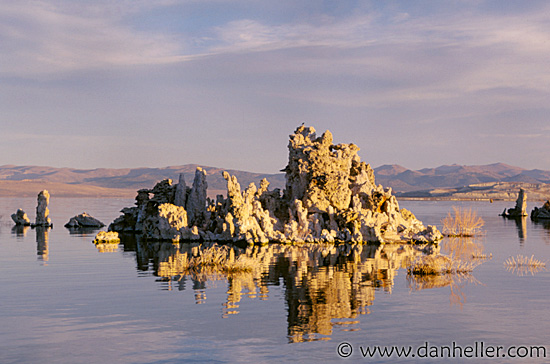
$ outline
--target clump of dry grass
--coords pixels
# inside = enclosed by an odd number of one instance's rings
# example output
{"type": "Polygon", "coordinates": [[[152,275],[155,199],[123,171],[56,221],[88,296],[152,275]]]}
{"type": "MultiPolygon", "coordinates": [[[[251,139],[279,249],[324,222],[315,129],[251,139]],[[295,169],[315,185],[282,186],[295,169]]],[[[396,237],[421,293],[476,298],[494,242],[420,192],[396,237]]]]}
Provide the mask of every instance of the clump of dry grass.
{"type": "Polygon", "coordinates": [[[458,274],[469,273],[476,267],[482,263],[478,261],[471,261],[461,260],[453,257],[440,254],[434,255],[420,256],[415,259],[407,268],[408,273],[411,275],[430,275],[453,274],[458,274]]]}
{"type": "Polygon", "coordinates": [[[443,226],[443,234],[452,237],[471,237],[477,235],[484,225],[484,220],[477,215],[476,211],[472,211],[472,209],[464,209],[453,207],[454,214],[449,213],[441,222],[443,226]]]}

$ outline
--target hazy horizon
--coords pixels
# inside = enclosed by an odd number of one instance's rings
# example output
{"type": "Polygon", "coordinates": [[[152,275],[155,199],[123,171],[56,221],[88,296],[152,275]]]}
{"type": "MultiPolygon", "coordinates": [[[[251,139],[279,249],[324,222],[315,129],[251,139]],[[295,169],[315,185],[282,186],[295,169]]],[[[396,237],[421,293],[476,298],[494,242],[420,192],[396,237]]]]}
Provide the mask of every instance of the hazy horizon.
{"type": "Polygon", "coordinates": [[[550,3],[536,0],[527,2],[486,0],[453,2],[403,1],[283,1],[270,3],[247,0],[164,0],[160,1],[86,0],[77,3],[66,0],[19,1],[11,0],[0,2],[0,37],[2,44],[0,101],[2,136],[0,164],[31,165],[87,169],[196,164],[273,174],[286,166],[288,137],[302,122],[315,127],[319,135],[329,128],[336,143],[353,143],[359,146],[362,160],[374,166],[396,164],[415,170],[448,164],[483,165],[500,162],[527,169],[550,170],[550,155],[544,152],[550,139],[548,60],[550,53],[550,3]]]}
{"type": "MultiPolygon", "coordinates": [[[[0,165],[0,168],[19,167],[30,167],[47,168],[60,169],[83,170],[116,169],[114,170],[135,169],[163,169],[178,168],[186,166],[194,166],[194,165],[202,167],[224,170],[233,170],[250,173],[261,174],[279,174],[277,173],[285,174],[281,170],[284,166],[278,170],[273,172],[257,171],[256,170],[244,169],[226,168],[223,166],[216,166],[194,163],[185,163],[185,164],[162,166],[148,166],[126,167],[116,167],[112,168],[108,167],[83,168],[71,166],[36,165],[26,165],[4,164],[0,165]]],[[[527,168],[517,165],[511,165],[507,163],[499,162],[492,163],[467,165],[454,163],[450,163],[434,166],[427,166],[415,169],[409,168],[403,165],[395,163],[384,164],[376,166],[371,165],[371,168],[376,169],[386,166],[397,166],[402,167],[408,170],[417,171],[429,169],[435,169],[441,167],[451,166],[472,167],[481,167],[493,165],[505,165],[514,168],[519,168],[525,170],[537,170],[537,168],[527,168]]]]}

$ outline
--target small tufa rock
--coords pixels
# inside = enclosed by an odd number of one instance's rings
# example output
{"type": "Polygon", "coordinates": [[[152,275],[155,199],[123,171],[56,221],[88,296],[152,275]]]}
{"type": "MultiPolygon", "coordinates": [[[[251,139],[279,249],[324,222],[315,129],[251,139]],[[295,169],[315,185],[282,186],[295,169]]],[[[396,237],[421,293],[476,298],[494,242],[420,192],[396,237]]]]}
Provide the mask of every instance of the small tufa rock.
{"type": "Polygon", "coordinates": [[[117,244],[121,241],[120,240],[118,232],[114,232],[110,231],[110,232],[101,231],[97,233],[93,242],[95,244],[104,244],[106,243],[117,244]]]}
{"type": "Polygon", "coordinates": [[[31,225],[30,220],[27,215],[22,209],[18,209],[16,213],[12,214],[11,217],[14,222],[17,226],[29,226],[31,225]]]}
{"type": "Polygon", "coordinates": [[[54,227],[49,217],[49,211],[48,207],[50,196],[49,192],[46,190],[42,190],[38,195],[37,200],[36,217],[35,224],[31,225],[33,226],[54,227]]]}
{"type": "Polygon", "coordinates": [[[527,207],[526,206],[527,199],[526,194],[524,189],[520,188],[516,202],[515,208],[511,208],[507,210],[505,209],[501,215],[500,216],[512,218],[527,216],[528,215],[526,211],[527,207]]]}
{"type": "Polygon", "coordinates": [[[530,216],[532,220],[545,219],[550,219],[550,200],[549,200],[545,202],[545,203],[542,207],[538,208],[539,207],[534,207],[534,208],[531,212],[530,216]]]}
{"type": "Polygon", "coordinates": [[[68,223],[64,225],[67,228],[72,228],[76,229],[81,228],[100,228],[106,225],[102,223],[102,222],[90,215],[85,212],[71,218],[68,223]]]}

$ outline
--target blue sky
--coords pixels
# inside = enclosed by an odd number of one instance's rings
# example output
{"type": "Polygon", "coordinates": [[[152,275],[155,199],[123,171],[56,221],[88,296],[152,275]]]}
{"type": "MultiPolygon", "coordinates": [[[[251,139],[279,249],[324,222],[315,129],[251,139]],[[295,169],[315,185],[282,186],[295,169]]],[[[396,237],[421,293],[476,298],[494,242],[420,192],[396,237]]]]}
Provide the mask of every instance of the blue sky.
{"type": "Polygon", "coordinates": [[[550,3],[543,1],[338,1],[292,0],[270,1],[248,0],[119,0],[41,1],[5,0],[0,3],[0,164],[35,165],[82,168],[159,167],[191,163],[261,172],[275,172],[286,166],[288,137],[302,121],[319,131],[331,130],[336,142],[357,143],[362,159],[374,166],[396,163],[415,170],[445,164],[482,164],[502,162],[527,168],[550,169],[550,105],[550,3]]]}

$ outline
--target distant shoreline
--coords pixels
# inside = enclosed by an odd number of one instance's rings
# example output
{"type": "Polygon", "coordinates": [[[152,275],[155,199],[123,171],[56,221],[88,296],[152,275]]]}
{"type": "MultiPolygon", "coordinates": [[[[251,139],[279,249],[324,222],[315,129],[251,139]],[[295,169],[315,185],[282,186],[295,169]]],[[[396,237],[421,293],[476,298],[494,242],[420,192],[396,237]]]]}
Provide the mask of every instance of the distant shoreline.
{"type": "MultiPolygon", "coordinates": [[[[52,198],[123,198],[132,199],[136,197],[137,193],[137,188],[111,188],[80,184],[69,184],[56,182],[36,181],[32,180],[24,181],[12,181],[0,180],[0,198],[36,198],[39,192],[45,189],[49,191],[52,198]]],[[[208,197],[215,198],[217,194],[226,194],[225,190],[212,189],[208,191],[208,197]]]]}
{"type": "MultiPolygon", "coordinates": [[[[403,197],[395,196],[400,201],[485,201],[490,203],[491,199],[493,202],[502,201],[516,201],[516,198],[510,198],[506,199],[502,198],[464,198],[442,197],[403,197]]],[[[548,199],[528,199],[528,201],[545,201],[548,199]]]]}

